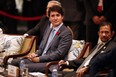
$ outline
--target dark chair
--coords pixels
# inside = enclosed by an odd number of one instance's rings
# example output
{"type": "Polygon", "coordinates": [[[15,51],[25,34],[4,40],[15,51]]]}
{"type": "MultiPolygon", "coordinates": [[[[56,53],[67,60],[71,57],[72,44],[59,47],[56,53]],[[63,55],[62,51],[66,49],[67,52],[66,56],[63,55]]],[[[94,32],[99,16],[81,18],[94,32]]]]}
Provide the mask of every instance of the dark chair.
{"type": "MultiPolygon", "coordinates": [[[[91,49],[91,43],[87,42],[86,42],[81,52],[77,57],[76,59],[84,58],[88,56],[89,52],[91,49]]],[[[51,65],[55,65],[58,64],[59,61],[55,61],[51,62],[48,62],[46,65],[45,71],[45,75],[48,76],[49,74],[49,69],[51,65]]],[[[62,67],[62,69],[63,69],[63,68],[62,67]]]]}

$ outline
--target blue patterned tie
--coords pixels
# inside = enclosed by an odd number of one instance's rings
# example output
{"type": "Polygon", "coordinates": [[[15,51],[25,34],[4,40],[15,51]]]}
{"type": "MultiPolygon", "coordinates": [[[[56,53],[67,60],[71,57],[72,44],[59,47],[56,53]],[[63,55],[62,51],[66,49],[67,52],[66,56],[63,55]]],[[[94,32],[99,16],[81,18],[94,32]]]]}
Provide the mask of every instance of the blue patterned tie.
{"type": "Polygon", "coordinates": [[[46,45],[42,54],[42,55],[46,54],[46,53],[48,49],[48,47],[54,36],[55,30],[56,29],[52,29],[52,30],[47,41],[46,45]]]}

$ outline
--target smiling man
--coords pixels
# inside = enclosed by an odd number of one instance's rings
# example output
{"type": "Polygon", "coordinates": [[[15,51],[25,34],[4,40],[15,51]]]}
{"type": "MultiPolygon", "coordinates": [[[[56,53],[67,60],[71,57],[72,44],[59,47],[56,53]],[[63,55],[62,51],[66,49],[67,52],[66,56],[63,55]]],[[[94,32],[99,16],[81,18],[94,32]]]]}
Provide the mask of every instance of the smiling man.
{"type": "MultiPolygon", "coordinates": [[[[33,53],[26,57],[28,58],[24,59],[25,63],[28,64],[29,72],[45,72],[45,66],[47,62],[53,61],[57,61],[65,58],[66,54],[67,54],[70,47],[72,43],[72,35],[70,31],[63,23],[63,18],[64,14],[62,9],[61,7],[56,5],[57,6],[51,6],[53,7],[49,8],[48,14],[49,18],[50,23],[51,22],[49,26],[47,26],[46,30],[45,28],[45,33],[39,47],[38,52],[33,53]]],[[[21,59],[14,59],[11,64],[17,66],[19,66],[20,60],[21,59]]]]}

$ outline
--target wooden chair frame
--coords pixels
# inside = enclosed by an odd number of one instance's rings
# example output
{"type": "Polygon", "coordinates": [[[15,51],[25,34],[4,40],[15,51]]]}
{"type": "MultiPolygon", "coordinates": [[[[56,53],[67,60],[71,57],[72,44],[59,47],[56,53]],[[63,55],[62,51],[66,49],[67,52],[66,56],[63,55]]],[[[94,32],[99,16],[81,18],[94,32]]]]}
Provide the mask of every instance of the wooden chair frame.
{"type": "MultiPolygon", "coordinates": [[[[15,58],[25,56],[32,52],[35,52],[36,48],[36,36],[26,36],[22,46],[20,51],[18,51],[19,53],[11,55],[5,56],[5,58],[3,60],[3,65],[6,69],[6,67],[8,63],[8,59],[11,58],[15,58]],[[29,44],[27,49],[23,50],[24,46],[23,45],[25,45],[26,42],[25,41],[26,39],[30,39],[29,44]],[[22,53],[20,53],[21,51],[22,53]],[[24,52],[22,52],[22,51],[23,51],[24,52]]],[[[21,36],[21,35],[17,35],[20,36],[21,36]]],[[[15,36],[16,36],[16,35],[15,34],[15,36]]],[[[24,35],[22,35],[22,36],[23,36],[24,35]]]]}
{"type": "MultiPolygon", "coordinates": [[[[80,54],[77,58],[78,59],[85,57],[87,57],[89,53],[90,49],[91,51],[91,47],[92,47],[90,42],[86,42],[80,54]]],[[[49,73],[49,69],[51,65],[59,64],[57,63],[60,61],[55,61],[51,62],[48,62],[46,65],[45,71],[45,75],[48,76],[49,73]]]]}

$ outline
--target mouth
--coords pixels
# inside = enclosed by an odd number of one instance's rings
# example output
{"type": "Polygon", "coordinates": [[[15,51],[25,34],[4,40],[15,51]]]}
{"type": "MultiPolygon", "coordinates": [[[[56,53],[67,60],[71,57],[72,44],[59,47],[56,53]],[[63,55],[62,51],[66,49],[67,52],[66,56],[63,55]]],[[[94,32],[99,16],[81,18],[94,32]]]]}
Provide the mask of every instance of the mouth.
{"type": "Polygon", "coordinates": [[[58,21],[54,21],[54,23],[58,23],[58,21]]]}

